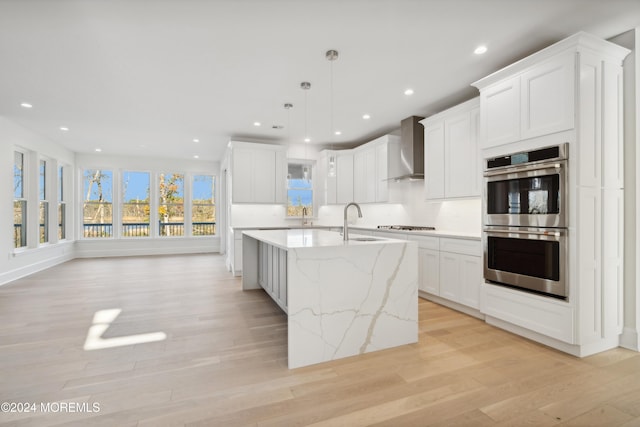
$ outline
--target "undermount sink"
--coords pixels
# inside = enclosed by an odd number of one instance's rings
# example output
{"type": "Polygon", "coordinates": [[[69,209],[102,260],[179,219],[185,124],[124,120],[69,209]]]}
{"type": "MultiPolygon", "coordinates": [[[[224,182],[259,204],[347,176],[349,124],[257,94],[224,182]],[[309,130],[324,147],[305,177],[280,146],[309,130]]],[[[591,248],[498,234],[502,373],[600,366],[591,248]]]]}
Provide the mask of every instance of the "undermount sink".
{"type": "Polygon", "coordinates": [[[368,241],[376,241],[383,240],[383,239],[371,237],[357,237],[355,238],[349,238],[349,240],[356,241],[363,241],[361,242],[368,241]]]}

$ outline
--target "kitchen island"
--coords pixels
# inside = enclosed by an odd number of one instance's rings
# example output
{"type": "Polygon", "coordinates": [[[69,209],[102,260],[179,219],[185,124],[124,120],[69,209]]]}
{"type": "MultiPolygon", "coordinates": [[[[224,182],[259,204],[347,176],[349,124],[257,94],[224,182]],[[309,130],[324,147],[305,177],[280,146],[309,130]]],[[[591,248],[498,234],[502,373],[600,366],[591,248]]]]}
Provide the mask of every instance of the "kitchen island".
{"type": "Polygon", "coordinates": [[[313,229],[295,229],[291,230],[252,230],[243,232],[243,290],[264,289],[288,315],[288,367],[294,368],[417,342],[418,336],[418,271],[417,244],[409,241],[354,235],[346,242],[338,232],[313,229]]]}

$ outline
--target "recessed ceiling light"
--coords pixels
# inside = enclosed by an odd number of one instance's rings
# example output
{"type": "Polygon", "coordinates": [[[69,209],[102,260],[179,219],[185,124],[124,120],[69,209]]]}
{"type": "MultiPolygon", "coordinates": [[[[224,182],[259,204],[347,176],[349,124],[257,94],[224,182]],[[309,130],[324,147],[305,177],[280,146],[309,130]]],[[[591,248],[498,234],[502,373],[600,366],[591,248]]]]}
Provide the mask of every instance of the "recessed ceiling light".
{"type": "Polygon", "coordinates": [[[253,125],[257,127],[261,126],[261,123],[256,121],[256,122],[253,123],[253,125]]]}
{"type": "Polygon", "coordinates": [[[337,130],[336,132],[335,130],[335,135],[340,135],[343,133],[341,131],[337,130]]]}
{"type": "Polygon", "coordinates": [[[311,139],[307,137],[307,138],[304,139],[304,142],[308,142],[307,143],[311,141],[311,139]]]}
{"type": "Polygon", "coordinates": [[[368,120],[372,117],[368,114],[365,114],[361,117],[365,120],[368,120]]]}
{"type": "Polygon", "coordinates": [[[404,94],[408,96],[413,95],[414,93],[413,89],[409,89],[411,88],[404,90],[404,94]]]}
{"type": "Polygon", "coordinates": [[[194,143],[198,143],[201,141],[199,139],[195,138],[193,140],[194,143]]]}
{"type": "Polygon", "coordinates": [[[102,152],[102,149],[100,148],[95,148],[95,151],[98,152],[102,152]]]}
{"type": "Polygon", "coordinates": [[[65,126],[61,126],[59,129],[62,131],[67,132],[65,131],[69,131],[69,128],[65,126]]]}
{"type": "Polygon", "coordinates": [[[24,102],[20,104],[22,106],[20,107],[26,108],[28,109],[33,107],[33,105],[29,103],[25,102],[24,102]]]}
{"type": "Polygon", "coordinates": [[[199,158],[199,154],[198,156],[197,154],[193,156],[193,158],[198,159],[199,158]]]}
{"type": "Polygon", "coordinates": [[[475,54],[479,55],[483,54],[487,52],[487,47],[484,45],[479,45],[474,51],[475,54]]]}

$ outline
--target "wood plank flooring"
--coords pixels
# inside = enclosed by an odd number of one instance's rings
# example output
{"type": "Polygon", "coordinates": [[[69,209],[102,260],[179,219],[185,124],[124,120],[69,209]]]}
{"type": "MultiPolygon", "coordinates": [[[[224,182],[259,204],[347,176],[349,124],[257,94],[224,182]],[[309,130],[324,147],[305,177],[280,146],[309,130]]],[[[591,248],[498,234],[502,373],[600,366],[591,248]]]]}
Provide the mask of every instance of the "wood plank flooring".
{"type": "Polygon", "coordinates": [[[640,353],[618,349],[580,360],[495,328],[479,320],[420,299],[420,339],[416,344],[294,370],[286,369],[286,317],[263,291],[241,292],[240,280],[229,275],[219,254],[75,260],[0,287],[0,402],[65,402],[99,404],[99,412],[0,413],[0,425],[29,426],[370,426],[640,426],[640,353]],[[163,331],[168,337],[162,341],[89,351],[82,350],[96,311],[118,308],[123,310],[103,335],[103,339],[163,331]]]}

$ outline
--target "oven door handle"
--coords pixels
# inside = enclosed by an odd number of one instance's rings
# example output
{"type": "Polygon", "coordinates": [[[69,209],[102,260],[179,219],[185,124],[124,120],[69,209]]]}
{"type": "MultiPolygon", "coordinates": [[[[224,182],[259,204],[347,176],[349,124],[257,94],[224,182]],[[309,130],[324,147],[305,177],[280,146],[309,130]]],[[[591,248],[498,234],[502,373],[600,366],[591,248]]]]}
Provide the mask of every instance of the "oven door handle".
{"type": "Polygon", "coordinates": [[[507,234],[522,234],[546,236],[559,237],[563,234],[559,231],[524,231],[508,230],[486,229],[485,227],[484,231],[490,234],[492,233],[507,234]]]}
{"type": "Polygon", "coordinates": [[[497,169],[488,170],[484,172],[484,177],[490,177],[498,175],[505,175],[514,173],[534,171],[540,170],[551,169],[559,169],[562,167],[562,163],[558,162],[553,163],[548,163],[532,165],[509,167],[497,169]]]}

